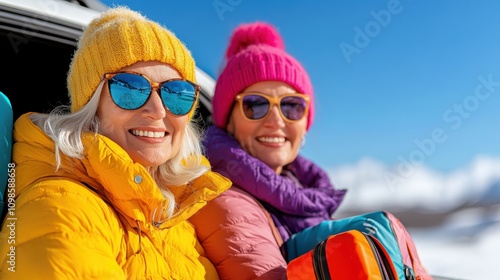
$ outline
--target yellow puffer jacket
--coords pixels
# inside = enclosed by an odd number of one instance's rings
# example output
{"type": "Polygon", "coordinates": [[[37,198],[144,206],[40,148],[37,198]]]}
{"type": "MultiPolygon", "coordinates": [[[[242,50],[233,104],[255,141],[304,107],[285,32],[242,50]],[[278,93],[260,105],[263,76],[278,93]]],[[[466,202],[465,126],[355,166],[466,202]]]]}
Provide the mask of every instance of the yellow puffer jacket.
{"type": "Polygon", "coordinates": [[[174,191],[178,205],[177,216],[162,223],[154,223],[163,220],[159,213],[166,202],[149,173],[140,164],[134,164],[126,152],[114,142],[103,136],[86,135],[82,137],[85,153],[81,160],[72,159],[62,155],[62,167],[55,173],[54,143],[40,128],[33,124],[27,113],[16,122],[14,134],[15,189],[16,199],[6,217],[0,236],[0,258],[1,262],[0,279],[218,279],[216,268],[206,259],[192,225],[186,220],[208,202],[230,187],[230,181],[214,172],[207,172],[187,186],[181,186],[174,191]]]}

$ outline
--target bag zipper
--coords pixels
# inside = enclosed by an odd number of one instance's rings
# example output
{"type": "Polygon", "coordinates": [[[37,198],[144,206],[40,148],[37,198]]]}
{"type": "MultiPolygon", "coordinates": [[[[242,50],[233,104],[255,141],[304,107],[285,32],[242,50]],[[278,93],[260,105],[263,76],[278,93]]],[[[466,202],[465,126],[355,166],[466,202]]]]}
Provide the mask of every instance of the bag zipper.
{"type": "Polygon", "coordinates": [[[381,254],[380,252],[382,249],[379,244],[372,239],[373,237],[365,233],[363,233],[371,247],[376,257],[377,263],[382,274],[384,280],[397,280],[397,279],[394,274],[393,276],[393,270],[389,271],[385,268],[391,266],[391,260],[387,258],[385,254],[381,254]]]}
{"type": "Polygon", "coordinates": [[[328,270],[328,265],[326,257],[326,243],[328,239],[326,239],[317,244],[314,248],[313,253],[313,266],[316,278],[316,279],[321,280],[331,280],[331,278],[330,274],[328,270]]]}

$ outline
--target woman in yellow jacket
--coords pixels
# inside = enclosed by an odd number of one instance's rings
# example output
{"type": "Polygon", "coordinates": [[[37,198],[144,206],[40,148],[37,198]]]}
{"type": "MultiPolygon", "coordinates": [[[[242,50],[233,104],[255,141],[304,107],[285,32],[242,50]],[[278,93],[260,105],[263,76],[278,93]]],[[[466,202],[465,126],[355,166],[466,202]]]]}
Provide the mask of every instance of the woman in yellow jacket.
{"type": "MultiPolygon", "coordinates": [[[[15,123],[14,138],[15,188],[9,188],[9,209],[0,237],[1,279],[219,279],[215,268],[206,258],[192,226],[187,220],[210,200],[229,188],[230,181],[210,171],[205,159],[201,156],[198,133],[190,121],[196,106],[199,88],[195,83],[195,64],[188,50],[172,33],[160,25],[125,7],[111,9],[92,21],[82,36],[70,66],[67,81],[71,101],[70,112],[55,111],[50,114],[27,113],[15,123]]],[[[29,90],[50,90],[50,82],[44,85],[30,85],[29,90]]]]}

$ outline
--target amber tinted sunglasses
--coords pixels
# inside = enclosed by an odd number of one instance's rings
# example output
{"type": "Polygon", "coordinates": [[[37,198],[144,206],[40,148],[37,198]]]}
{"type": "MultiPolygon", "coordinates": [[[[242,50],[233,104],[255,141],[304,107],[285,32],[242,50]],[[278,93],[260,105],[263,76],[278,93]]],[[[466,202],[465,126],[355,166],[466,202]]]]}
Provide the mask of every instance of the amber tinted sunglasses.
{"type": "Polygon", "coordinates": [[[240,105],[243,116],[250,120],[261,120],[268,116],[274,105],[278,106],[280,113],[284,120],[292,122],[299,121],[307,115],[309,104],[309,98],[307,95],[296,93],[285,94],[278,97],[274,97],[259,93],[241,93],[236,96],[235,99],[240,105]]]}

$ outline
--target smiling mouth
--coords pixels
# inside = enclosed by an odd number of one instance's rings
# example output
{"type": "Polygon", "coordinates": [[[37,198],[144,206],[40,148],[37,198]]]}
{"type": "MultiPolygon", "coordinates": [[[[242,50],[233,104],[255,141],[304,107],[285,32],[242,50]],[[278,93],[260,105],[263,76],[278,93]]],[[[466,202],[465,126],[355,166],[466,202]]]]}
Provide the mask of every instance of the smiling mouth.
{"type": "Polygon", "coordinates": [[[270,143],[283,143],[287,140],[283,137],[258,137],[257,140],[261,142],[270,143]]]}
{"type": "Polygon", "coordinates": [[[158,132],[139,130],[134,130],[136,129],[132,130],[131,129],[131,133],[136,136],[152,138],[161,138],[165,137],[166,133],[167,132],[158,132]]]}

